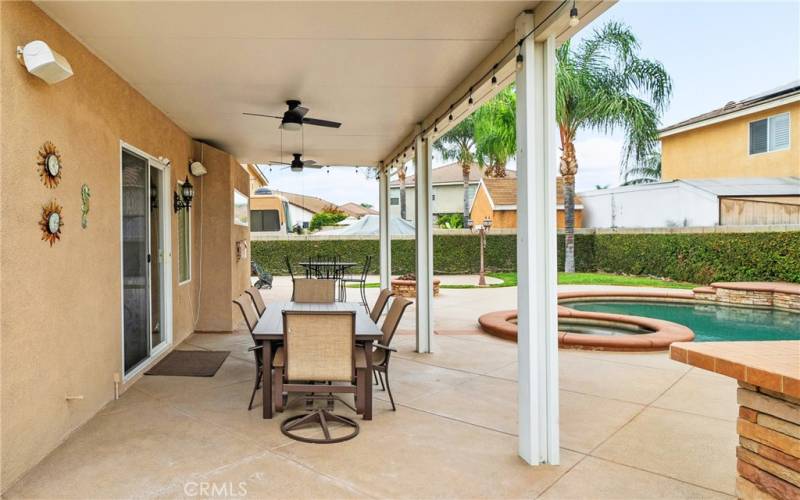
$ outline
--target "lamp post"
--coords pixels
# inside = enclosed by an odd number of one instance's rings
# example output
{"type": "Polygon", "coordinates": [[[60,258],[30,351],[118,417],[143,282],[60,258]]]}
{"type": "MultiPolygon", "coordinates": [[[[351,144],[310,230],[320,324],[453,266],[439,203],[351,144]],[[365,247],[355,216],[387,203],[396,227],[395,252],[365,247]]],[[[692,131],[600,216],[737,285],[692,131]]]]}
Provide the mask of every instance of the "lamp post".
{"type": "Polygon", "coordinates": [[[472,219],[467,219],[467,226],[470,230],[479,234],[480,240],[480,262],[479,281],[478,286],[486,286],[485,274],[484,255],[486,240],[486,233],[490,230],[492,223],[491,218],[486,217],[481,224],[476,227],[472,219]]]}

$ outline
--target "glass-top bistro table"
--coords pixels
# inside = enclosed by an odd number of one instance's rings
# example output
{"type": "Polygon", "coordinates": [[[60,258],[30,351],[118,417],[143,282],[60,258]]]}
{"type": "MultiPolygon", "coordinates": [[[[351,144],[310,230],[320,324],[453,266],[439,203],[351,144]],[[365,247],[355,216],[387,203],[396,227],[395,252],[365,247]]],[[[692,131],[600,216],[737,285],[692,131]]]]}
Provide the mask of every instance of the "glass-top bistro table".
{"type": "Polygon", "coordinates": [[[332,261],[302,261],[297,263],[306,270],[306,277],[317,276],[331,277],[336,276],[342,276],[346,270],[359,264],[355,262],[347,262],[331,260],[332,261]]]}
{"type": "MultiPolygon", "coordinates": [[[[364,346],[367,366],[367,376],[371,378],[372,370],[372,342],[381,340],[382,334],[379,328],[369,317],[360,303],[341,302],[327,303],[310,303],[276,302],[268,304],[252,333],[254,340],[262,346],[262,358],[265,364],[262,374],[262,390],[263,418],[268,419],[273,417],[272,380],[272,358],[273,342],[283,340],[283,319],[282,310],[296,311],[355,311],[355,340],[364,346]]],[[[363,418],[370,421],[372,417],[372,384],[367,382],[363,418]]]]}

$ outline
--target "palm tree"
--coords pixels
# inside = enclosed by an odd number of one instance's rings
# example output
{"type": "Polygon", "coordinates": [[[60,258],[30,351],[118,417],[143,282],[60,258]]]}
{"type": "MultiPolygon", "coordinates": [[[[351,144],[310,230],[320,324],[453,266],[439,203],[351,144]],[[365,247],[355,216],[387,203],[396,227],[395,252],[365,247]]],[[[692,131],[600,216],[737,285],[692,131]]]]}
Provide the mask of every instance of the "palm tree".
{"type": "Polygon", "coordinates": [[[406,209],[407,205],[406,200],[406,190],[405,186],[406,178],[406,164],[402,163],[397,169],[397,174],[400,187],[399,186],[400,217],[405,220],[406,218],[406,209]]]}
{"type": "Polygon", "coordinates": [[[656,182],[661,181],[661,155],[660,150],[656,149],[645,156],[639,164],[627,168],[623,171],[622,178],[622,185],[632,185],[656,182]]]}
{"type": "Polygon", "coordinates": [[[565,272],[574,272],[574,183],[578,167],[574,143],[578,129],[585,128],[606,132],[621,128],[626,136],[622,154],[621,169],[623,173],[633,166],[640,165],[657,147],[659,117],[669,102],[672,88],[671,80],[661,63],[638,57],[639,43],[627,25],[610,21],[574,48],[569,39],[556,50],[556,117],[559,128],[562,153],[560,161],[560,172],[563,179],[565,222],[565,272]]]}
{"type": "Polygon", "coordinates": [[[513,87],[507,87],[478,109],[474,115],[474,139],[476,147],[476,155],[480,167],[486,169],[486,175],[490,177],[506,177],[506,164],[509,158],[516,154],[516,94],[513,87]]]}
{"type": "Polygon", "coordinates": [[[458,161],[462,169],[463,187],[463,216],[465,222],[469,217],[469,190],[470,171],[475,159],[474,118],[470,115],[443,135],[435,142],[434,146],[442,155],[445,160],[454,160],[458,161]]]}

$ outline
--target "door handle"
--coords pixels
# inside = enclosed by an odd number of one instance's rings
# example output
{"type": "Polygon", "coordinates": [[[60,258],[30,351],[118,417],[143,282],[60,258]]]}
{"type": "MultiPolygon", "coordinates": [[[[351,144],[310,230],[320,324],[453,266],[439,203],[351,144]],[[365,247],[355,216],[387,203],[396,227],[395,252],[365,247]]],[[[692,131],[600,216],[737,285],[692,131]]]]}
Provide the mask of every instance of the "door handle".
{"type": "Polygon", "coordinates": [[[146,261],[148,264],[151,263],[151,254],[150,255],[148,252],[146,261]]]}

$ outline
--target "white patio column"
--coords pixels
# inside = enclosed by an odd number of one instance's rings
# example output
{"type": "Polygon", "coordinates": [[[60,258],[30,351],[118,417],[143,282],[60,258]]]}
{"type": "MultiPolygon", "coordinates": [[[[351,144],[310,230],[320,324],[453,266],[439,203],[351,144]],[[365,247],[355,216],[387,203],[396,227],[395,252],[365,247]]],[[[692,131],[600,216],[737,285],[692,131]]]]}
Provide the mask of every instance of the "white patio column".
{"type": "Polygon", "coordinates": [[[417,340],[416,344],[417,352],[426,353],[433,351],[433,321],[432,317],[433,297],[433,230],[431,168],[432,148],[431,139],[418,136],[415,142],[415,202],[416,270],[416,310],[417,340]]]}
{"type": "MultiPolygon", "coordinates": [[[[542,42],[534,42],[530,36],[521,45],[523,60],[516,73],[517,113],[517,161],[518,195],[517,261],[518,283],[518,453],[529,464],[559,464],[559,411],[557,320],[556,198],[555,71],[555,40],[551,37],[542,42]]],[[[535,23],[531,13],[523,13],[516,19],[517,40],[531,32],[535,23]]]]}
{"type": "Polygon", "coordinates": [[[390,224],[389,186],[390,170],[390,166],[385,166],[382,161],[379,166],[379,263],[380,283],[381,289],[390,288],[391,274],[391,247],[390,224]]]}

